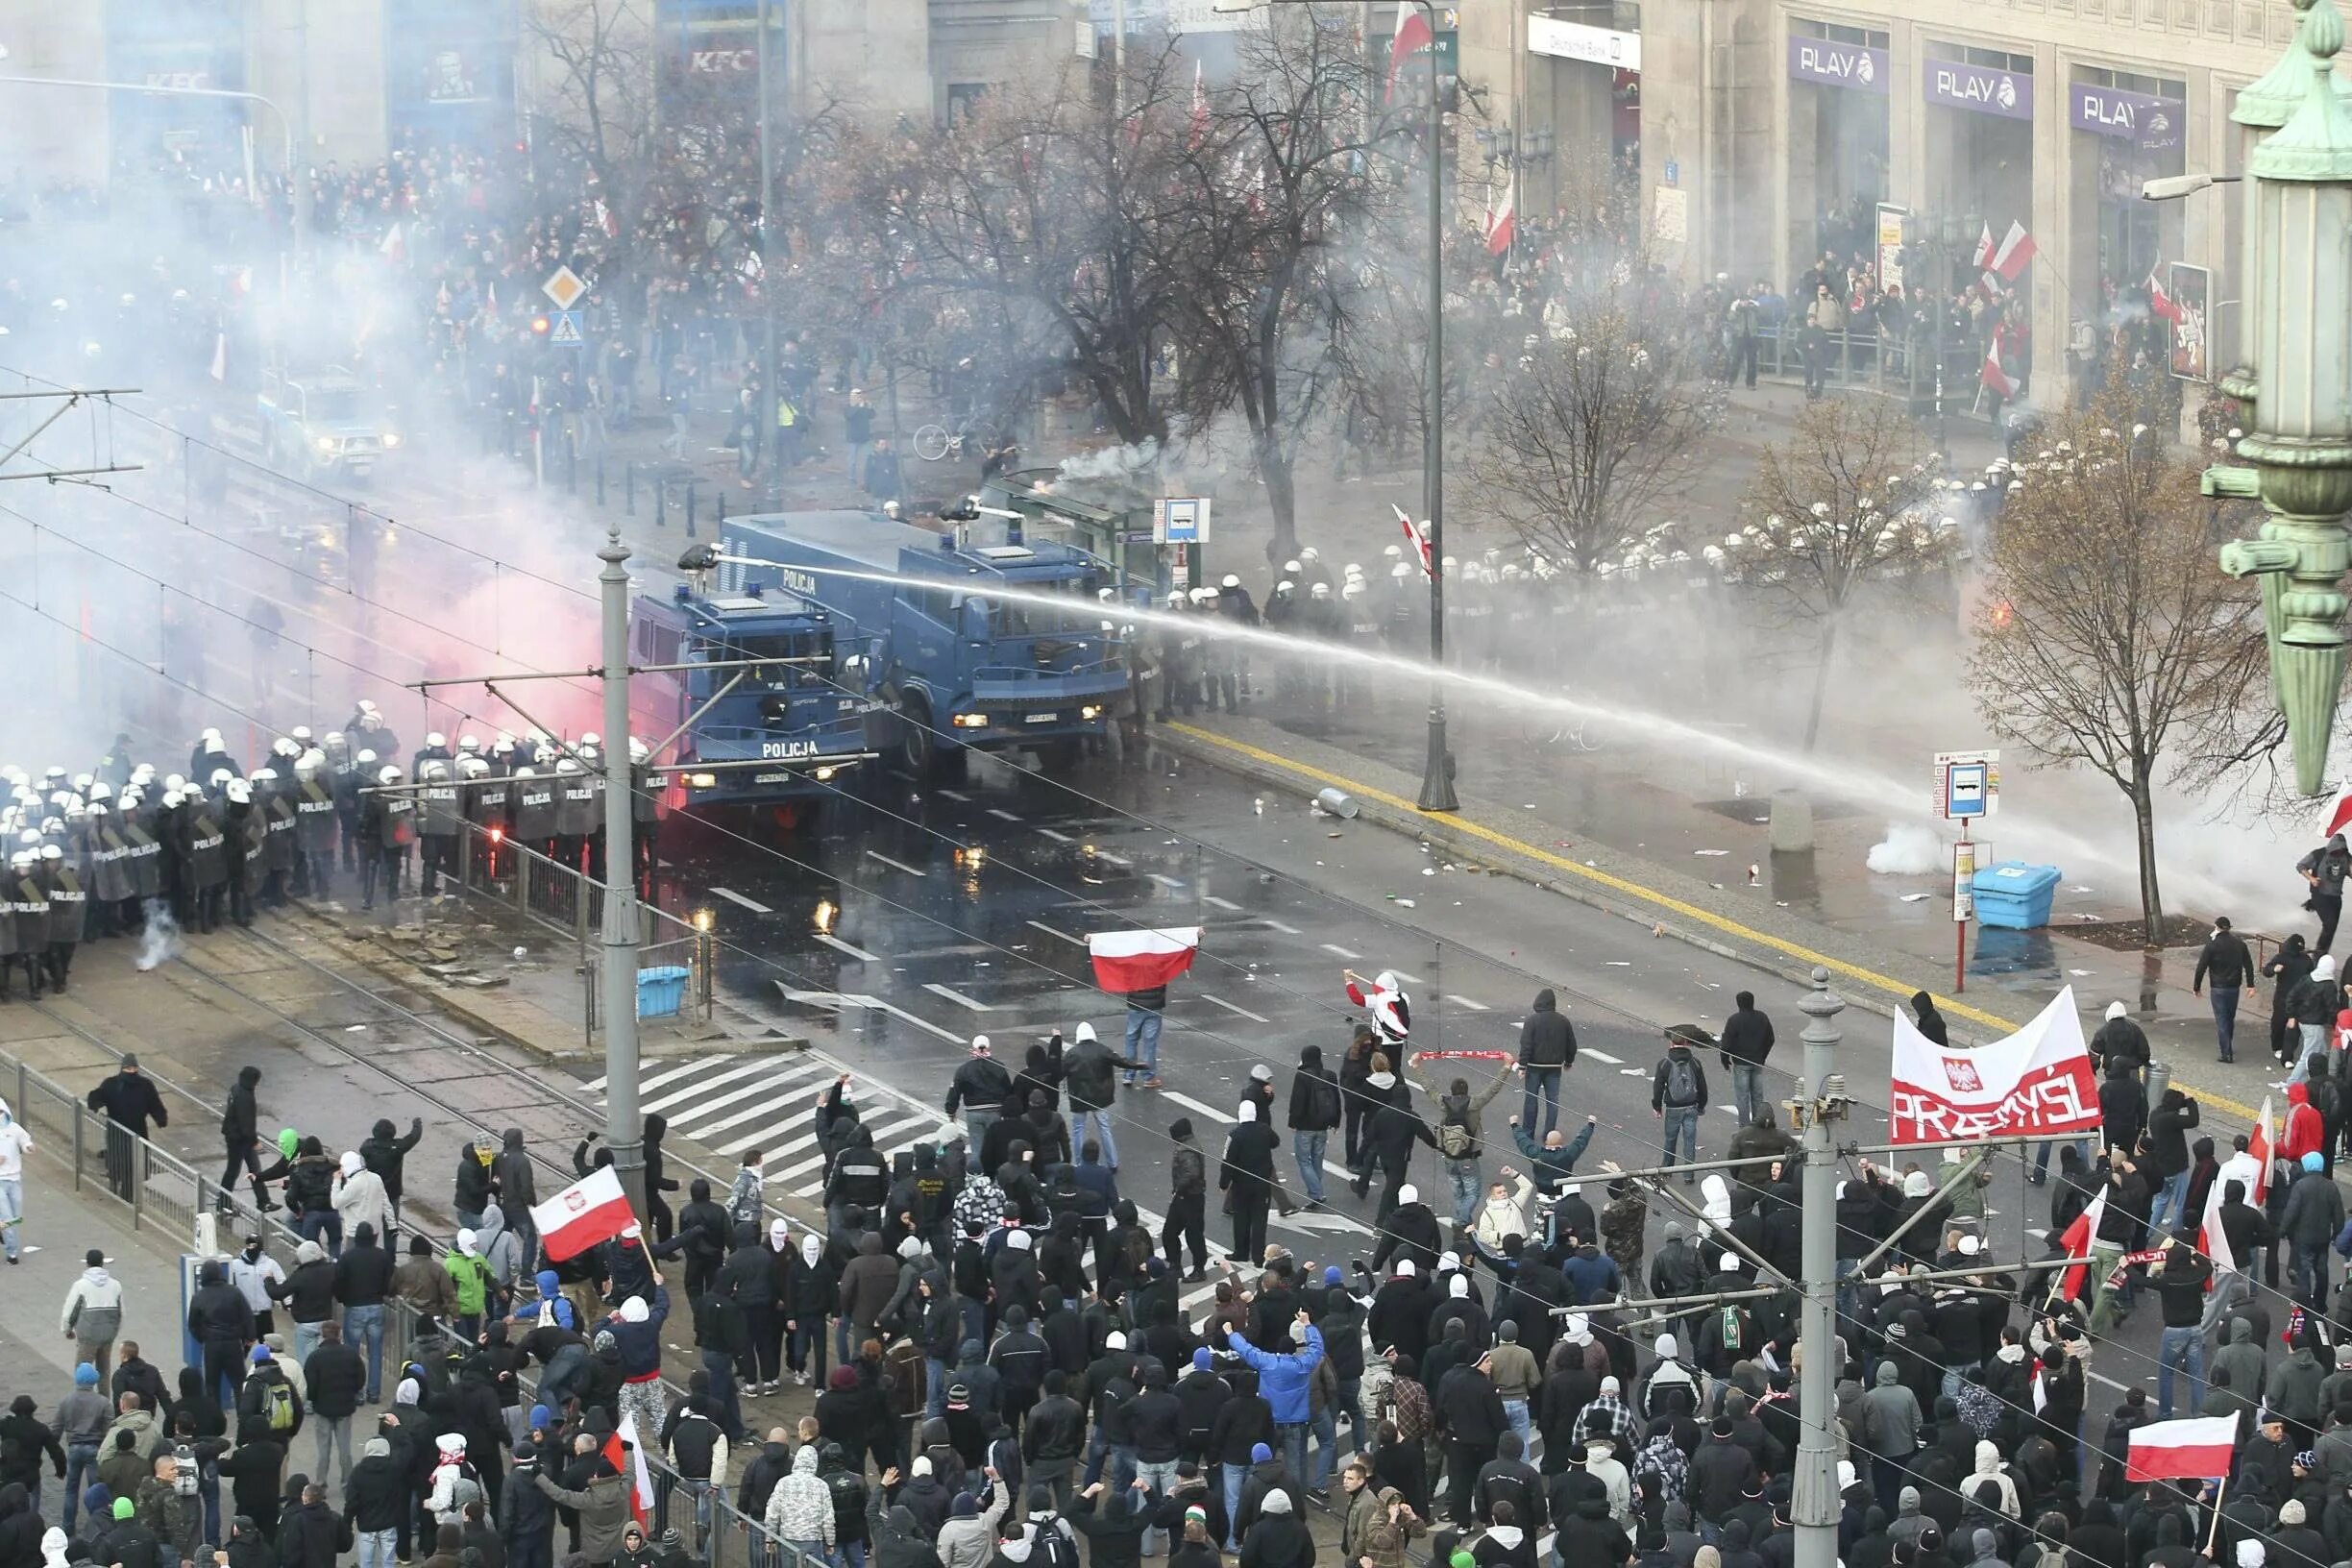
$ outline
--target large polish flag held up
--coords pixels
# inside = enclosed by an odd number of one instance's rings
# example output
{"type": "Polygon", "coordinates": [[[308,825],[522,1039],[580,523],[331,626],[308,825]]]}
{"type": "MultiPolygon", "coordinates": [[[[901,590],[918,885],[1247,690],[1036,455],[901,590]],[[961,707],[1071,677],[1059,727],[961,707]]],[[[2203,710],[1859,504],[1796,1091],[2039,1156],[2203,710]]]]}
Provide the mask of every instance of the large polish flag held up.
{"type": "Polygon", "coordinates": [[[610,1166],[600,1166],[546,1202],[530,1206],[530,1215],[548,1259],[552,1262],[567,1260],[619,1235],[636,1220],[617,1175],[610,1166]]]}
{"type": "Polygon", "coordinates": [[[2079,1300],[2089,1284],[2089,1257],[2104,1210],[2108,1188],[2102,1184],[2092,1200],[2062,1234],[2061,1242],[2070,1262],[2061,1273],[2057,1288],[2067,1301],[2079,1300]]]}
{"type": "Polygon", "coordinates": [[[1113,993],[1125,993],[1164,986],[1190,968],[1201,941],[1201,927],[1119,931],[1089,934],[1088,943],[1098,988],[1113,993]]]}
{"type": "Polygon", "coordinates": [[[2233,1458],[2237,1444],[2238,1413],[2228,1415],[2158,1421],[2130,1432],[2126,1483],[2167,1480],[2205,1480],[2229,1476],[2234,1469],[2233,1458]]]}

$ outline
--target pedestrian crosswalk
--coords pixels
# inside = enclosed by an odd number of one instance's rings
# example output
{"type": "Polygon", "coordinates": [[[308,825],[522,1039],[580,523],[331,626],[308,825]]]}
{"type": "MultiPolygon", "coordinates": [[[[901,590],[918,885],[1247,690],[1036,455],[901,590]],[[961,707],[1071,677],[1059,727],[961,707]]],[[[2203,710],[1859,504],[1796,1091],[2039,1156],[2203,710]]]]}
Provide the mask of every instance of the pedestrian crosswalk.
{"type": "MultiPolygon", "coordinates": [[[[824,1157],[815,1132],[814,1114],[830,1085],[850,1068],[821,1051],[715,1053],[681,1064],[649,1061],[639,1083],[640,1110],[667,1117],[670,1137],[700,1143],[730,1157],[759,1148],[769,1195],[817,1200],[822,1196],[824,1157]]],[[[909,1095],[858,1075],[859,1111],[886,1160],[939,1138],[943,1126],[960,1131],[942,1113],[909,1095]]],[[[1195,1310],[1214,1295],[1214,1284],[1204,1284],[1181,1298],[1185,1311],[1195,1310]]],[[[1139,1218],[1157,1236],[1164,1216],[1138,1206],[1139,1218]]],[[[584,1085],[589,1093],[602,1099],[608,1081],[600,1075],[584,1085]]],[[[1212,1240],[1211,1255],[1224,1259],[1229,1250],[1212,1240]]]]}

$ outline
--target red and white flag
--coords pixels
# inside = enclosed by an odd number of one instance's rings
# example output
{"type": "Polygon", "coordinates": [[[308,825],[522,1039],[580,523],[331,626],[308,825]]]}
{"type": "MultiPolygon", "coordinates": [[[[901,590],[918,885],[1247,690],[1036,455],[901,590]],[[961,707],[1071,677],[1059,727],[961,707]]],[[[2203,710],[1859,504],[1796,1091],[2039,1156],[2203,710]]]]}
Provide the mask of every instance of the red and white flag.
{"type": "Polygon", "coordinates": [[[2088,1283],[2090,1250],[2096,1234],[2107,1199],[2108,1188],[2102,1185],[2092,1200],[2061,1236],[2068,1257],[2075,1261],[2062,1272],[2060,1284],[2061,1292],[2068,1301],[2078,1300],[2088,1283]]]}
{"type": "Polygon", "coordinates": [[[2184,314],[2181,306],[2168,292],[2159,277],[2162,262],[2152,266],[2144,284],[2150,294],[2151,312],[2157,318],[2175,325],[2182,321],[2184,314]]]}
{"type": "Polygon", "coordinates": [[[1501,211],[1489,214],[1485,244],[1489,255],[1504,256],[1510,251],[1515,235],[1515,209],[1513,198],[1507,194],[1501,211]]]}
{"type": "MultiPolygon", "coordinates": [[[[2205,1210],[2200,1221],[2199,1249],[2213,1262],[2216,1279],[2223,1271],[2235,1270],[2238,1264],[2220,1217],[2226,1183],[2217,1176],[2209,1185],[2205,1210]]],[[[2209,1279],[2208,1291],[2213,1287],[2209,1279]]]]}
{"type": "Polygon", "coordinates": [[[2035,257],[2037,248],[2035,242],[2020,221],[2013,219],[2011,226],[1991,258],[1990,269],[2003,281],[2014,282],[2035,257]]]}
{"type": "Polygon", "coordinates": [[[545,1203],[532,1205],[529,1213],[550,1262],[562,1262],[616,1236],[636,1220],[619,1180],[610,1166],[600,1166],[545,1203]]]}
{"type": "Polygon", "coordinates": [[[2318,835],[2322,841],[2339,833],[2352,831],[2352,788],[2347,785],[2331,800],[2321,815],[2318,835]]]}
{"type": "Polygon", "coordinates": [[[403,260],[405,254],[405,247],[403,224],[397,220],[386,232],[379,245],[380,253],[393,261],[403,260]]]}
{"type": "Polygon", "coordinates": [[[1401,507],[1392,503],[1392,510],[1411,546],[1426,576],[1435,576],[1434,566],[1428,537],[1401,507]]]}
{"type": "Polygon", "coordinates": [[[2015,397],[2015,382],[2002,367],[2001,355],[2004,329],[1997,326],[1991,339],[1980,373],[1980,385],[2005,399],[2015,397]]]}
{"type": "Polygon", "coordinates": [[[1972,259],[1972,265],[1981,270],[1990,266],[1995,251],[1995,244],[1988,219],[1984,224],[1980,239],[1972,259]]]}
{"type": "Polygon", "coordinates": [[[642,1528],[653,1513],[656,1496],[632,1412],[623,1416],[617,1431],[607,1436],[602,1454],[620,1475],[631,1482],[630,1506],[632,1515],[642,1528]]]}
{"type": "Polygon", "coordinates": [[[2272,1100],[2266,1094],[2250,1136],[2247,1153],[2256,1163],[2258,1173],[2253,1191],[2247,1201],[2258,1209],[2266,1204],[2273,1161],[2273,1147],[2271,1130],[2272,1100]]]}
{"type": "Polygon", "coordinates": [[[1963,1051],[1934,1044],[1900,1013],[1895,1017],[1889,1106],[1892,1141],[1899,1144],[1980,1140],[2006,1137],[2091,1133],[2100,1126],[2101,1115],[2089,1057],[2070,988],[2066,988],[2032,1020],[2010,1036],[1963,1051]]]}
{"type": "Polygon", "coordinates": [[[1434,39],[1428,19],[1421,8],[1411,0],[1399,0],[1385,83],[1385,96],[1393,99],[1399,73],[1405,61],[1414,54],[1433,50],[1434,39]]]}
{"type": "Polygon", "coordinates": [[[2130,1432],[2126,1477],[2127,1483],[2165,1480],[2223,1478],[2232,1472],[2239,1422],[2237,1413],[2228,1415],[2158,1421],[2130,1432]]]}
{"type": "Polygon", "coordinates": [[[1163,986],[1190,968],[1202,937],[1200,927],[1091,933],[1088,940],[1097,986],[1108,992],[1124,993],[1163,986]]]}
{"type": "Polygon", "coordinates": [[[211,379],[218,382],[225,382],[227,350],[226,345],[226,332],[216,332],[216,340],[210,362],[209,373],[211,379]]]}

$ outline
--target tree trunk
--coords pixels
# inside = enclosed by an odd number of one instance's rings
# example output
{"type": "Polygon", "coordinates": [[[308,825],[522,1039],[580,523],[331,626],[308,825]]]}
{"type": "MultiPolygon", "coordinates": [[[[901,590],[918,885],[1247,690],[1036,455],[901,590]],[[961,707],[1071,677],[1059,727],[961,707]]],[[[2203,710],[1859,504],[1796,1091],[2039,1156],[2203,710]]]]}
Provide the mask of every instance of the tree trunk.
{"type": "Polygon", "coordinates": [[[1822,623],[1820,652],[1804,733],[1802,749],[1809,754],[1814,749],[1825,706],[1838,639],[1839,624],[1837,615],[1833,610],[1822,623]]]}
{"type": "Polygon", "coordinates": [[[2146,768],[2144,764],[2139,770],[2129,794],[2134,807],[2144,923],[2144,943],[2152,948],[2163,943],[2164,917],[2154,839],[2152,802],[2146,768]]]}
{"type": "Polygon", "coordinates": [[[1274,528],[1266,551],[1269,564],[1276,565],[1296,555],[1298,550],[1295,518],[1296,501],[1293,469],[1278,438],[1267,431],[1257,438],[1257,456],[1261,475],[1264,481],[1274,528]]]}

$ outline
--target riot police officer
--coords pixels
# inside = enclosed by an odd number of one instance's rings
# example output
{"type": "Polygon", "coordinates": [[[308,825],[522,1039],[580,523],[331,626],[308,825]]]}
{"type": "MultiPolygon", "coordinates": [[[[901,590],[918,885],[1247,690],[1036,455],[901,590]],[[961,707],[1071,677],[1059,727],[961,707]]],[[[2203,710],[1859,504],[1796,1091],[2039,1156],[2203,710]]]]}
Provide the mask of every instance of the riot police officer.
{"type": "Polygon", "coordinates": [[[380,879],[388,905],[397,905],[406,870],[409,850],[416,839],[418,802],[413,793],[401,787],[404,776],[399,767],[387,764],[379,770],[376,789],[371,796],[376,815],[375,851],[378,876],[368,881],[362,908],[372,907],[375,881],[380,879]]]}
{"type": "MultiPolygon", "coordinates": [[[[1161,687],[1154,718],[1163,723],[1169,721],[1172,706],[1188,718],[1192,717],[1197,701],[1198,669],[1194,656],[1199,638],[1188,626],[1163,620],[1156,628],[1161,687]]],[[[1189,616],[1185,591],[1176,588],[1166,596],[1165,616],[1173,618],[1189,616]]]]}
{"type": "Polygon", "coordinates": [[[333,861],[338,813],[334,792],[320,776],[327,759],[324,750],[309,750],[295,762],[295,785],[290,795],[297,818],[297,890],[304,895],[323,901],[328,895],[333,861]]]}
{"type": "Polygon", "coordinates": [[[87,894],[79,868],[67,860],[63,848],[50,844],[41,850],[42,886],[47,901],[45,966],[50,987],[61,995],[67,991],[67,977],[76,949],[84,935],[87,894]]]}
{"type": "Polygon", "coordinates": [[[227,842],[221,809],[192,786],[183,795],[180,811],[195,928],[208,934],[216,930],[224,917],[230,866],[227,842]]]}
{"type": "Polygon", "coordinates": [[[580,870],[583,852],[595,826],[595,794],[592,781],[583,772],[578,762],[567,755],[556,762],[555,861],[571,870],[580,870]]]}
{"type": "Polygon", "coordinates": [[[657,863],[657,845],[660,823],[660,792],[664,782],[655,776],[650,762],[650,750],[641,738],[629,737],[633,867],[631,871],[641,890],[649,894],[651,879],[657,863]]]}
{"type": "Polygon", "coordinates": [[[457,835],[464,829],[459,789],[445,759],[428,756],[418,767],[418,792],[422,797],[419,823],[420,861],[419,887],[421,894],[429,898],[443,894],[445,879],[453,879],[455,871],[455,847],[457,835]]]}

